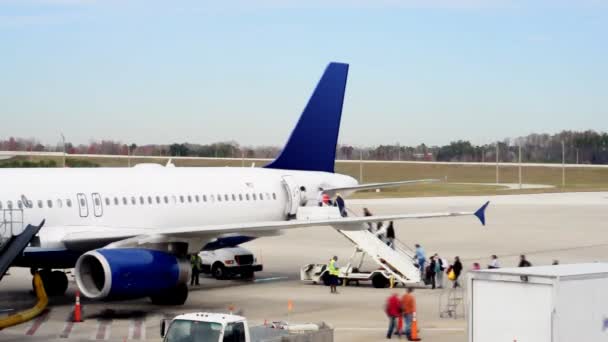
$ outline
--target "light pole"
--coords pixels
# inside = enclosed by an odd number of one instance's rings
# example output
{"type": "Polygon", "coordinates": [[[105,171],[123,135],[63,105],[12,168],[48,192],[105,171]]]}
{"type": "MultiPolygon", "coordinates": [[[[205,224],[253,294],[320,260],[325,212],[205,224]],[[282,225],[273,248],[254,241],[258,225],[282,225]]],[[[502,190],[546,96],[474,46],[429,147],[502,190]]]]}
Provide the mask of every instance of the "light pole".
{"type": "Polygon", "coordinates": [[[65,137],[63,133],[60,133],[62,139],[63,153],[63,166],[65,169],[66,165],[66,146],[65,137]]]}
{"type": "Polygon", "coordinates": [[[499,184],[499,144],[500,143],[496,142],[496,184],[499,184]]]}
{"type": "Polygon", "coordinates": [[[565,178],[565,143],[562,139],[561,143],[562,147],[562,188],[565,188],[566,181],[565,178]]]}

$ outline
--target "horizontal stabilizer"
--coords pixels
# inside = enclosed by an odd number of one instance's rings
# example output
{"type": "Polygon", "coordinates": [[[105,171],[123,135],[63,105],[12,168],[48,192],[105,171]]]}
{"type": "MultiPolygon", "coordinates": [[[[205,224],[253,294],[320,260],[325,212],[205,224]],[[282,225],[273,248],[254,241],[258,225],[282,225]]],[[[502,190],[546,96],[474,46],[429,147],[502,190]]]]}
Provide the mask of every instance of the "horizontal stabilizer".
{"type": "Polygon", "coordinates": [[[478,209],[474,214],[480,221],[482,224],[483,225],[485,226],[486,221],[485,218],[485,211],[488,206],[490,202],[488,201],[478,209]]]}

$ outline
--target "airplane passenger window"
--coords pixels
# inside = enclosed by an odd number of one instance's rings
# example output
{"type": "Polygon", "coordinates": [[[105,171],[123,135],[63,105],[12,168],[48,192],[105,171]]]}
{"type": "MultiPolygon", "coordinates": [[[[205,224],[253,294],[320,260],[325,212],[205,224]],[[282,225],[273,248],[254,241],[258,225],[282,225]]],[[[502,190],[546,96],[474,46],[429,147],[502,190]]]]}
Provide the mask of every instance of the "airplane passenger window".
{"type": "Polygon", "coordinates": [[[140,201],[140,204],[144,205],[142,204],[144,204],[144,200],[143,196],[141,196],[139,197],[140,201]]]}
{"type": "Polygon", "coordinates": [[[210,201],[213,202],[215,201],[214,195],[210,195],[210,201]]]}
{"type": "Polygon", "coordinates": [[[110,198],[106,197],[105,199],[105,203],[108,207],[111,203],[110,198]]]}
{"type": "Polygon", "coordinates": [[[12,201],[8,200],[10,201],[7,201],[7,207],[8,209],[12,209],[13,207],[12,201]]]}
{"type": "Polygon", "coordinates": [[[272,196],[273,200],[276,200],[276,193],[272,193],[272,196]]]}
{"type": "Polygon", "coordinates": [[[190,204],[192,202],[192,198],[191,195],[189,195],[188,194],[187,199],[190,204]]]}
{"type": "Polygon", "coordinates": [[[57,199],[57,204],[58,208],[62,208],[63,203],[61,199],[57,199]]]}
{"type": "Polygon", "coordinates": [[[174,203],[174,205],[177,201],[177,199],[175,195],[173,195],[172,198],[172,203],[174,203]]]}
{"type": "Polygon", "coordinates": [[[262,200],[264,199],[263,193],[260,193],[259,195],[259,199],[262,200]]]}
{"type": "Polygon", "coordinates": [[[94,202],[96,206],[100,206],[100,204],[101,204],[99,199],[100,198],[96,197],[94,198],[94,202]]]}
{"type": "Polygon", "coordinates": [[[67,206],[70,207],[72,206],[72,201],[69,199],[67,199],[66,202],[67,206]]]}
{"type": "Polygon", "coordinates": [[[128,205],[128,202],[126,197],[121,198],[123,199],[123,203],[124,205],[128,205]]]}
{"type": "Polygon", "coordinates": [[[234,194],[232,194],[232,200],[235,201],[236,201],[236,195],[234,194]]]}
{"type": "Polygon", "coordinates": [[[21,200],[18,200],[17,203],[17,205],[19,209],[23,209],[23,204],[21,200]]]}
{"type": "Polygon", "coordinates": [[[267,201],[268,200],[270,200],[270,194],[269,193],[265,193],[267,201]]]}
{"type": "Polygon", "coordinates": [[[207,202],[207,196],[205,195],[202,196],[204,202],[207,202]]]}
{"type": "Polygon", "coordinates": [[[161,204],[161,201],[160,196],[156,196],[156,202],[157,204],[161,204]]]}
{"type": "Polygon", "coordinates": [[[228,194],[225,194],[224,197],[225,201],[228,201],[229,199],[229,198],[228,194]]]}
{"type": "Polygon", "coordinates": [[[199,195],[195,195],[195,200],[198,204],[200,197],[199,199],[199,195]]]}
{"type": "Polygon", "coordinates": [[[131,198],[131,203],[134,205],[136,205],[137,201],[136,203],[136,199],[133,195],[131,198]]]}
{"type": "Polygon", "coordinates": [[[256,195],[254,192],[252,195],[253,200],[257,200],[256,195]]]}
{"type": "Polygon", "coordinates": [[[220,196],[218,193],[217,198],[218,202],[221,202],[222,200],[221,194],[220,196]]]}
{"type": "Polygon", "coordinates": [[[0,209],[1,211],[3,207],[2,206],[2,201],[0,201],[0,209]]]}
{"type": "Polygon", "coordinates": [[[185,196],[181,195],[179,197],[181,203],[184,203],[184,197],[185,196]]]}
{"type": "Polygon", "coordinates": [[[117,205],[115,206],[119,205],[119,199],[116,197],[114,197],[114,205],[117,205]]]}
{"type": "Polygon", "coordinates": [[[148,196],[148,204],[152,204],[153,200],[152,202],[152,197],[150,196],[148,196]]]}
{"type": "Polygon", "coordinates": [[[50,209],[51,208],[53,207],[52,200],[47,200],[47,205],[50,209]]]}
{"type": "Polygon", "coordinates": [[[164,197],[164,201],[167,205],[169,203],[168,198],[169,197],[165,195],[164,197]]]}
{"type": "Polygon", "coordinates": [[[242,194],[239,194],[238,196],[240,201],[244,200],[243,199],[243,198],[242,194]]]}
{"type": "MultiPolygon", "coordinates": [[[[37,202],[38,206],[38,208],[42,208],[43,206],[43,202],[42,200],[38,200],[37,202]]],[[[0,210],[1,208],[1,203],[0,205],[0,210]]]]}
{"type": "Polygon", "coordinates": [[[249,201],[250,199],[249,194],[245,194],[246,200],[249,201]]]}

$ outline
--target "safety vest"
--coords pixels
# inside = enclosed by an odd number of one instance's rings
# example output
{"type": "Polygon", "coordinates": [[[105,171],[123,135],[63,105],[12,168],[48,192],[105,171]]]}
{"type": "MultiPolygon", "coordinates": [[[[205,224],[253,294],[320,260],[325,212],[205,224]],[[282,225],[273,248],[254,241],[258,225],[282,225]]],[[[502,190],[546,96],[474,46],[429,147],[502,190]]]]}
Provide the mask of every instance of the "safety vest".
{"type": "Polygon", "coordinates": [[[328,268],[330,275],[339,276],[339,272],[338,268],[336,268],[335,264],[335,260],[333,259],[331,259],[329,263],[328,268]]]}
{"type": "Polygon", "coordinates": [[[194,269],[200,270],[201,268],[201,259],[199,255],[197,254],[193,254],[190,260],[192,268],[194,269]]]}

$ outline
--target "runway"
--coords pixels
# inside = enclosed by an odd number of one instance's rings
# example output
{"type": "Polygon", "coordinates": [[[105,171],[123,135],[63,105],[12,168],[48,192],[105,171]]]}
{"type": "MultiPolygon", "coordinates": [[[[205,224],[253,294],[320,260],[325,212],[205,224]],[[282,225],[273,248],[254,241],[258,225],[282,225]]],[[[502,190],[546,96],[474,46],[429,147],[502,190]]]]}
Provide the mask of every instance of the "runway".
{"type": "MultiPolygon", "coordinates": [[[[186,306],[166,308],[153,305],[146,299],[118,302],[93,302],[83,299],[85,323],[68,323],[73,303],[75,286],[72,282],[66,297],[52,298],[49,312],[33,321],[0,332],[0,341],[45,340],[69,341],[110,340],[114,341],[135,340],[159,341],[159,323],[161,318],[184,312],[199,311],[227,311],[231,304],[253,323],[261,323],[265,320],[287,319],[287,302],[292,299],[294,307],[288,318],[292,322],[326,321],[335,327],[335,341],[383,341],[387,324],[383,309],[386,297],[393,291],[401,293],[402,289],[375,289],[369,286],[339,288],[340,294],[332,295],[327,287],[299,283],[299,268],[306,263],[323,263],[336,254],[342,266],[352,252],[352,245],[329,226],[285,231],[284,235],[260,239],[243,245],[253,251],[264,265],[265,271],[258,274],[256,282],[204,280],[200,287],[192,289],[186,306]]],[[[409,245],[420,242],[428,254],[437,252],[450,261],[458,254],[467,270],[476,261],[486,266],[491,254],[497,254],[502,266],[516,265],[519,254],[526,254],[533,265],[550,264],[555,258],[562,263],[608,261],[608,193],[565,193],[560,194],[512,195],[484,197],[458,197],[358,200],[347,201],[347,205],[357,213],[365,206],[376,214],[433,212],[453,210],[464,211],[474,210],[487,200],[492,201],[487,213],[487,226],[482,227],[474,217],[457,217],[442,219],[402,221],[396,223],[397,238],[409,245]]],[[[426,341],[465,342],[465,318],[443,319],[439,317],[439,290],[417,290],[418,314],[422,337],[426,341]]],[[[0,284],[0,316],[8,313],[1,310],[22,308],[32,304],[29,270],[13,268],[0,284]]]]}

